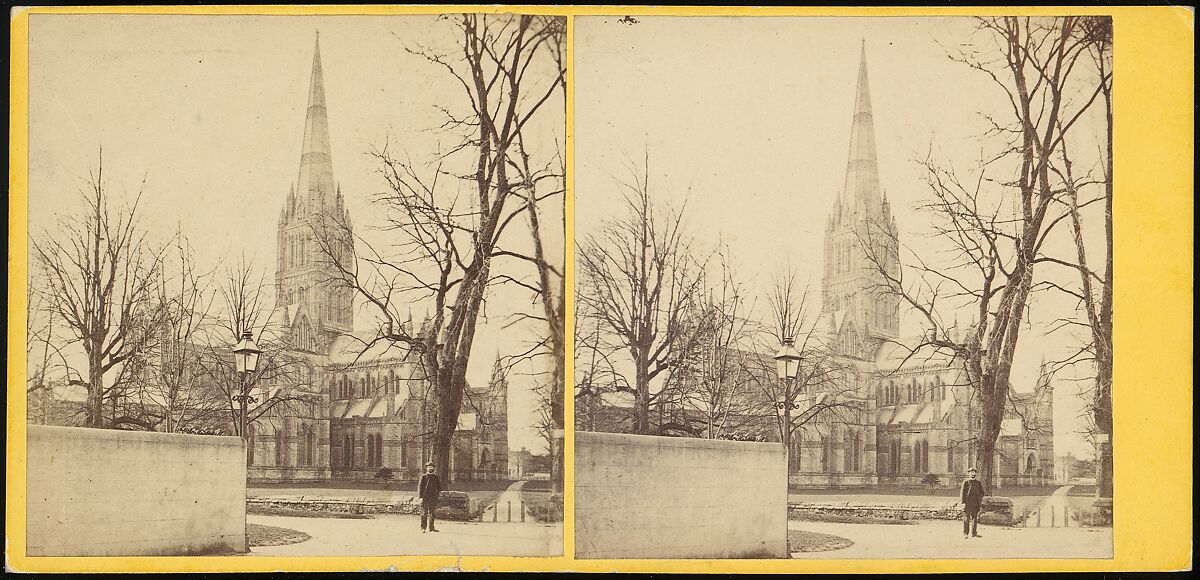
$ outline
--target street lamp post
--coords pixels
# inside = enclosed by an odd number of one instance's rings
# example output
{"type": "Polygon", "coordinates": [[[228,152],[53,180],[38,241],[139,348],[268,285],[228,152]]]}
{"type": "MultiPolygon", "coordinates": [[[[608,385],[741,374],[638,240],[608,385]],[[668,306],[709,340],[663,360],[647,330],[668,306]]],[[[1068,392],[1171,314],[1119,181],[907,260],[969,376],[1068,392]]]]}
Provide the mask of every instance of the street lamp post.
{"type": "Polygon", "coordinates": [[[257,399],[249,394],[249,375],[257,370],[259,357],[262,352],[255,341],[251,331],[247,330],[243,334],[242,339],[235,346],[233,350],[239,381],[239,392],[231,397],[239,406],[238,429],[239,435],[245,439],[247,438],[246,428],[248,406],[257,402],[257,399]]]}
{"type": "Polygon", "coordinates": [[[781,436],[785,448],[786,470],[790,480],[790,469],[791,411],[798,408],[794,401],[795,395],[791,389],[792,385],[798,374],[800,357],[794,345],[794,337],[784,337],[780,349],[774,358],[777,366],[777,375],[783,386],[782,399],[775,401],[776,411],[782,415],[781,436]]]}

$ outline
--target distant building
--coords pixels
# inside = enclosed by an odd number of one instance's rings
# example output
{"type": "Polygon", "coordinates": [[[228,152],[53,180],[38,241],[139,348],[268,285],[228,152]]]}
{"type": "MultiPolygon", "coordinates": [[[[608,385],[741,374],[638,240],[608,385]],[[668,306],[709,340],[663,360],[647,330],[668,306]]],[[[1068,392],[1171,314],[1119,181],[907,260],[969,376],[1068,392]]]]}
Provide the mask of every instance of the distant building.
{"type": "Polygon", "coordinates": [[[509,465],[509,478],[514,480],[525,479],[529,479],[535,471],[535,455],[523,447],[521,449],[510,456],[509,465]]]}
{"type": "Polygon", "coordinates": [[[57,395],[54,387],[27,390],[27,405],[26,409],[27,423],[32,424],[56,426],[81,427],[85,425],[87,414],[87,401],[65,398],[57,395]]]}
{"type": "MultiPolygon", "coordinates": [[[[319,38],[315,45],[299,174],[285,200],[278,220],[275,321],[284,329],[297,357],[309,361],[309,378],[301,388],[313,403],[290,405],[255,423],[249,430],[249,477],[253,480],[371,479],[386,467],[398,479],[415,479],[431,454],[433,420],[438,409],[418,356],[402,345],[388,342],[366,348],[375,334],[355,331],[353,321],[353,289],[337,282],[328,269],[352,263],[354,257],[351,218],[333,171],[319,38]]],[[[507,380],[497,359],[489,385],[468,386],[453,443],[449,469],[451,479],[499,479],[508,476],[507,380]]],[[[409,322],[408,332],[424,333],[426,324],[409,322]]]]}

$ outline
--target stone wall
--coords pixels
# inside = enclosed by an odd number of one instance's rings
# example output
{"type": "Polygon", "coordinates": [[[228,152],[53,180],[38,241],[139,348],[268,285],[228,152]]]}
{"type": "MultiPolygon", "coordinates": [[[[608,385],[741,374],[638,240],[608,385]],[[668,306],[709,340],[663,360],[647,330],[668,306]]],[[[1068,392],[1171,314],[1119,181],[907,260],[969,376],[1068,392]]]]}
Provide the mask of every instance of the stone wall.
{"type": "MultiPolygon", "coordinates": [[[[293,496],[258,496],[247,498],[246,502],[249,509],[268,513],[273,510],[292,510],[363,515],[392,513],[399,514],[420,515],[421,501],[417,496],[402,496],[389,500],[373,498],[340,498],[293,496]]],[[[484,506],[471,501],[465,492],[444,491],[439,494],[439,505],[436,513],[439,519],[464,521],[477,517],[484,506]]]]}
{"type": "MultiPolygon", "coordinates": [[[[792,503],[788,505],[789,516],[795,519],[819,519],[823,516],[832,516],[856,518],[876,518],[898,520],[925,520],[929,519],[950,520],[960,520],[964,515],[960,505],[950,500],[946,504],[938,506],[920,505],[885,505],[850,503],[792,503]]],[[[1006,526],[1014,525],[1013,504],[1010,499],[1001,497],[986,497],[982,503],[979,519],[981,523],[1006,526]]]]}
{"type": "Polygon", "coordinates": [[[154,433],[30,425],[27,429],[27,556],[115,556],[208,554],[246,551],[245,500],[245,448],[241,438],[154,433]]]}
{"type": "Polygon", "coordinates": [[[578,558],[787,558],[787,483],[785,450],[780,444],[579,432],[575,436],[575,550],[578,558]]]}

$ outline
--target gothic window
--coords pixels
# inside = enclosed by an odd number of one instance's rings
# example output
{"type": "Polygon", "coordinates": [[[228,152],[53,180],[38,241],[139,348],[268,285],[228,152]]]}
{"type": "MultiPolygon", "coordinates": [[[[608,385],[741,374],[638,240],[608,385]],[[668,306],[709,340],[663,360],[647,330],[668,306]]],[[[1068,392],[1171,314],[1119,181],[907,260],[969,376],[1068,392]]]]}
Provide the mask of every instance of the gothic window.
{"type": "Polygon", "coordinates": [[[946,465],[946,471],[951,474],[955,473],[954,456],[955,450],[955,446],[953,442],[949,442],[947,446],[946,465]]]}
{"type": "Polygon", "coordinates": [[[891,449],[890,458],[891,460],[890,473],[895,474],[899,474],[901,465],[900,458],[900,442],[894,439],[891,443],[891,449]]]}
{"type": "Polygon", "coordinates": [[[343,466],[348,469],[354,467],[354,446],[355,444],[354,437],[348,434],[344,436],[343,447],[343,466]]]}
{"type": "Polygon", "coordinates": [[[368,467],[374,467],[375,465],[374,459],[375,459],[375,436],[368,434],[367,439],[367,450],[366,454],[367,464],[368,467]]]}
{"type": "Polygon", "coordinates": [[[301,466],[306,466],[310,465],[308,456],[309,452],[308,448],[309,442],[308,435],[310,427],[307,424],[298,426],[297,452],[296,461],[296,465],[301,466]]]}
{"type": "Polygon", "coordinates": [[[304,466],[311,466],[315,464],[316,450],[316,434],[312,425],[305,425],[304,429],[303,442],[304,448],[302,458],[304,466]]]}
{"type": "Polygon", "coordinates": [[[479,463],[479,468],[486,468],[488,464],[489,460],[489,455],[488,451],[485,447],[481,452],[479,463]]]}
{"type": "Polygon", "coordinates": [[[275,466],[284,466],[287,462],[286,434],[285,429],[281,427],[276,429],[275,434],[275,466]]]}
{"type": "Polygon", "coordinates": [[[383,442],[381,434],[375,434],[375,464],[378,468],[383,466],[383,442]]]}
{"type": "Polygon", "coordinates": [[[821,463],[822,471],[827,472],[833,472],[833,445],[832,436],[822,436],[821,439],[822,452],[821,459],[821,463]]]}
{"type": "Polygon", "coordinates": [[[406,467],[408,464],[408,446],[404,443],[403,433],[401,432],[399,440],[400,440],[400,467],[406,467]]]}
{"type": "Polygon", "coordinates": [[[850,432],[846,439],[846,451],[844,457],[844,471],[849,472],[858,472],[860,467],[861,433],[857,431],[850,432]]]}

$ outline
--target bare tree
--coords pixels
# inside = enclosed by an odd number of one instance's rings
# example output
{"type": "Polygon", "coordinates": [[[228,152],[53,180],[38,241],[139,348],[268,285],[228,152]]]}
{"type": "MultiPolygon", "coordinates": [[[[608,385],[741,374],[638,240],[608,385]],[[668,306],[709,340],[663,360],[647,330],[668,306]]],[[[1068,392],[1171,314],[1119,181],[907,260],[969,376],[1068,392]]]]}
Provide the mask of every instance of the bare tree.
{"type": "Polygon", "coordinates": [[[38,424],[54,424],[58,417],[56,406],[72,370],[59,344],[60,338],[55,331],[55,317],[53,304],[54,294],[47,291],[45,271],[35,265],[30,271],[28,285],[26,339],[27,380],[26,387],[28,422],[38,424]]]}
{"type": "Polygon", "coordinates": [[[770,410],[759,414],[773,416],[780,440],[788,451],[789,472],[794,470],[800,458],[792,456],[793,439],[799,433],[812,425],[854,422],[865,406],[855,383],[848,380],[847,368],[838,359],[838,352],[821,328],[821,316],[812,314],[809,286],[801,284],[796,273],[789,268],[774,277],[767,301],[771,311],[771,320],[756,348],[759,368],[752,376],[762,394],[761,405],[770,410]],[[774,358],[775,350],[789,342],[795,350],[793,354],[798,357],[795,378],[779,378],[774,358]]]}
{"type": "MultiPolygon", "coordinates": [[[[562,19],[520,15],[468,14],[442,17],[456,29],[458,54],[445,54],[423,47],[409,50],[449,74],[462,87],[471,109],[463,113],[440,108],[446,119],[441,128],[460,140],[430,164],[418,163],[385,147],[372,153],[388,186],[374,201],[387,220],[382,229],[391,238],[387,246],[376,246],[361,237],[354,240],[358,260],[329,259],[334,281],[350,285],[380,320],[373,337],[362,345],[363,352],[378,342],[400,344],[416,353],[434,386],[433,461],[441,472],[447,472],[451,442],[463,401],[469,360],[487,295],[497,285],[527,290],[542,303],[543,316],[520,312],[518,318],[544,320],[553,328],[546,342],[552,355],[562,346],[550,344],[561,325],[561,299],[554,298],[555,278],[562,275],[534,245],[534,255],[522,250],[531,236],[505,235],[514,222],[538,220],[530,206],[562,194],[562,187],[551,185],[562,176],[531,163],[523,147],[527,129],[554,94],[565,89],[565,73],[561,67],[562,19]],[[405,330],[407,304],[428,303],[430,315],[424,335],[405,330]],[[471,169],[453,170],[465,158],[471,169]],[[458,196],[459,185],[470,189],[465,198],[458,196]]],[[[333,222],[319,225],[317,240],[327,258],[337,258],[340,251],[334,241],[351,235],[346,225],[333,222]]],[[[542,240],[535,229],[534,242],[542,240]]]]}
{"type": "Polygon", "coordinates": [[[598,317],[585,315],[581,312],[582,307],[577,300],[574,348],[575,356],[575,425],[577,430],[612,432],[631,432],[633,427],[633,416],[624,417],[609,412],[613,410],[607,405],[607,398],[616,394],[635,392],[623,373],[619,372],[614,359],[619,356],[620,348],[609,345],[602,334],[602,321],[598,317]]]}
{"type": "Polygon", "coordinates": [[[46,289],[52,296],[49,303],[55,317],[64,323],[67,343],[80,345],[86,356],[86,376],[71,380],[87,390],[86,426],[110,427],[103,414],[103,401],[125,385],[120,381],[105,383],[109,373],[142,352],[153,337],[144,330],[153,326],[160,313],[155,311],[151,295],[162,264],[163,249],[149,242],[147,231],[139,223],[137,210],[140,190],[131,205],[111,210],[103,172],[102,150],[96,169],[79,189],[86,209],[80,214],[64,218],[56,231],[45,231],[31,242],[35,259],[48,276],[46,289]]]}
{"type": "Polygon", "coordinates": [[[1048,278],[1034,276],[1038,265],[1073,268],[1077,265],[1046,254],[1043,247],[1054,228],[1068,218],[1062,198],[1064,187],[1052,169],[1053,158],[1070,128],[1084,116],[1101,92],[1099,88],[1077,95],[1078,61],[1087,55],[1087,44],[1079,40],[1080,18],[986,17],[977,22],[983,42],[966,44],[963,54],[951,57],[986,75],[1003,94],[1012,108],[1001,114],[984,114],[991,125],[989,135],[1001,145],[1000,152],[983,160],[974,176],[965,178],[927,158],[923,163],[932,199],[920,207],[934,215],[934,238],[948,245],[945,262],[929,262],[910,250],[911,263],[897,269],[885,249],[900,245],[882,224],[870,225],[859,232],[860,245],[882,279],[881,288],[896,295],[915,311],[926,329],[919,343],[908,346],[910,357],[939,352],[952,355],[963,365],[966,380],[980,404],[981,426],[974,443],[981,478],[989,488],[993,482],[996,443],[1010,394],[1013,360],[1033,292],[1055,286],[1048,278]],[[975,322],[962,334],[947,320],[963,308],[972,313],[975,322]],[[916,280],[905,280],[904,270],[914,273],[916,280]]]}
{"type": "MultiPolygon", "coordinates": [[[[1080,201],[1081,190],[1085,191],[1097,180],[1088,174],[1079,177],[1074,169],[1066,126],[1059,128],[1063,135],[1058,145],[1058,163],[1050,166],[1065,186],[1065,195],[1075,253],[1074,257],[1080,283],[1078,291],[1059,286],[1058,289],[1078,299],[1091,339],[1086,348],[1069,361],[1074,362],[1089,362],[1095,367],[1094,386],[1087,392],[1091,424],[1099,437],[1092,437],[1098,450],[1097,473],[1097,496],[1104,498],[1112,498],[1112,440],[1113,428],[1111,391],[1112,387],[1113,243],[1112,205],[1113,194],[1112,153],[1112,22],[1110,17],[1089,17],[1080,20],[1079,34],[1095,67],[1096,82],[1104,103],[1105,141],[1101,146],[1101,195],[1080,201]],[[1088,257],[1081,209],[1098,201],[1102,199],[1104,232],[1101,263],[1097,266],[1088,257]]],[[[1074,320],[1062,319],[1064,327],[1074,326],[1074,320]]]]}
{"type": "Polygon", "coordinates": [[[218,280],[218,292],[222,301],[220,315],[214,331],[205,335],[204,351],[199,357],[202,375],[197,378],[219,393],[223,411],[236,435],[246,437],[255,423],[272,420],[276,416],[295,414],[303,407],[314,414],[312,407],[321,401],[320,388],[315,379],[319,357],[307,350],[310,346],[296,343],[293,336],[272,313],[266,276],[257,270],[251,261],[243,258],[236,263],[226,267],[218,280]],[[243,373],[239,372],[231,349],[247,331],[256,337],[261,353],[255,371],[243,373]]]}
{"type": "Polygon", "coordinates": [[[579,279],[578,302],[584,307],[579,313],[600,320],[603,333],[628,353],[633,373],[631,384],[634,403],[633,433],[650,433],[650,408],[667,391],[651,394],[650,383],[689,355],[695,334],[688,316],[696,307],[703,290],[702,267],[691,253],[691,239],[684,230],[684,211],[655,209],[651,201],[649,157],[647,152],[643,168],[631,172],[632,181],[620,183],[627,214],[607,219],[599,231],[586,236],[577,249],[579,279]]]}
{"type": "Polygon", "coordinates": [[[192,249],[185,237],[177,233],[172,251],[164,268],[156,285],[153,298],[161,315],[155,327],[146,330],[157,335],[154,345],[139,356],[144,360],[139,374],[134,377],[135,386],[125,411],[129,421],[156,431],[175,433],[217,434],[228,432],[224,412],[227,403],[220,390],[203,380],[204,371],[202,359],[214,329],[212,310],[215,295],[212,272],[200,272],[194,262],[192,249]]]}
{"type": "Polygon", "coordinates": [[[753,303],[733,270],[727,248],[721,248],[719,280],[705,291],[705,296],[693,318],[698,322],[698,337],[693,341],[696,348],[670,377],[679,383],[683,410],[698,415],[702,423],[696,432],[705,438],[714,439],[735,437],[756,421],[754,412],[759,406],[759,395],[753,387],[756,373],[761,372],[761,365],[755,364],[754,355],[748,348],[752,344],[758,329],[750,319],[753,303]]]}
{"type": "MultiPolygon", "coordinates": [[[[540,299],[548,337],[547,344],[551,357],[549,382],[537,389],[539,400],[538,430],[547,438],[551,460],[551,478],[557,490],[561,490],[563,480],[564,450],[560,436],[565,428],[564,406],[565,399],[565,277],[561,266],[556,266],[548,256],[546,234],[541,223],[539,205],[553,199],[561,202],[565,193],[566,177],[565,156],[560,152],[557,156],[557,167],[550,163],[534,170],[523,132],[516,137],[517,155],[509,162],[522,182],[521,191],[527,212],[533,251],[531,256],[537,271],[537,295],[540,299]]],[[[553,39],[545,45],[556,67],[557,75],[565,85],[565,49],[566,21],[560,18],[540,17],[541,24],[553,39]]],[[[556,224],[565,224],[565,204],[559,203],[556,224]]],[[[562,90],[564,110],[566,110],[566,91],[562,90]]]]}

